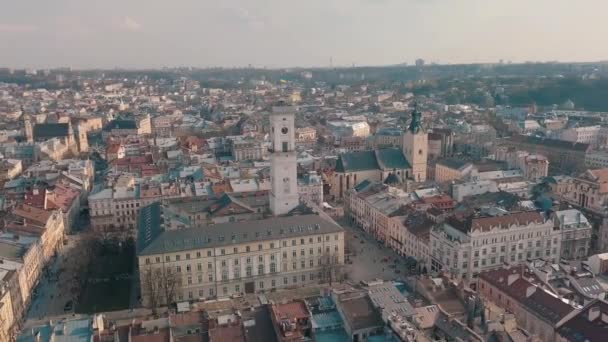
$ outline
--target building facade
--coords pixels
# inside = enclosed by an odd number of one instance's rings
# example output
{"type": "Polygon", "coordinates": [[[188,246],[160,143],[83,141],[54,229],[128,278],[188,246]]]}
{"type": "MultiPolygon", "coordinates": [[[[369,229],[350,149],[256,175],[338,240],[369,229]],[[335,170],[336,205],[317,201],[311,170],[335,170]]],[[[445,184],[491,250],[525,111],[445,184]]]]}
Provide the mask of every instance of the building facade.
{"type": "Polygon", "coordinates": [[[590,250],[593,227],[581,211],[574,209],[569,209],[567,210],[555,211],[552,215],[553,222],[560,230],[562,234],[561,257],[567,259],[586,259],[590,250]]]}
{"type": "Polygon", "coordinates": [[[433,227],[430,234],[431,264],[431,271],[443,271],[457,278],[473,282],[480,272],[501,266],[506,263],[514,265],[524,263],[528,260],[542,258],[554,262],[558,262],[560,257],[562,235],[559,227],[555,227],[552,220],[546,218],[538,212],[513,212],[498,216],[484,216],[459,219],[453,217],[440,225],[433,227]]]}
{"type": "MultiPolygon", "coordinates": [[[[149,241],[140,241],[138,257],[143,300],[146,306],[154,305],[152,297],[156,295],[159,303],[201,298],[224,297],[237,294],[258,292],[329,281],[331,277],[338,277],[337,266],[344,263],[344,233],[341,227],[316,215],[307,215],[283,217],[239,223],[229,223],[178,230],[163,231],[149,241]],[[174,297],[170,296],[168,301],[165,293],[155,293],[155,284],[150,283],[150,275],[157,275],[167,281],[176,281],[174,297]],[[171,273],[171,279],[165,278],[171,273]]],[[[159,229],[160,213],[151,212],[140,220],[140,232],[147,230],[153,232],[159,229]]]]}

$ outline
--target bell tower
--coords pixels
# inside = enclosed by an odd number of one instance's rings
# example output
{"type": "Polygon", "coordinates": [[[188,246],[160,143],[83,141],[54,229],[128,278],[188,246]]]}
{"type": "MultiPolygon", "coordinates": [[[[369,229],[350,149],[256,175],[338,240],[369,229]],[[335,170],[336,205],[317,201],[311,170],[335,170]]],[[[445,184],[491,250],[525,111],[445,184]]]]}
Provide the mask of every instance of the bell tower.
{"type": "Polygon", "coordinates": [[[26,138],[28,143],[33,143],[34,140],[33,135],[33,128],[32,124],[28,115],[24,114],[24,127],[26,138]]]}
{"type": "Polygon", "coordinates": [[[417,182],[423,182],[426,180],[427,168],[428,140],[428,134],[423,129],[421,119],[422,114],[418,110],[416,104],[412,113],[412,118],[409,126],[403,137],[403,152],[406,158],[411,165],[412,169],[411,177],[417,182]]]}
{"type": "Polygon", "coordinates": [[[270,137],[271,141],[270,154],[271,167],[270,176],[271,187],[270,196],[270,209],[275,216],[284,215],[299,205],[299,198],[297,186],[297,164],[295,146],[295,131],[294,133],[296,107],[286,105],[284,102],[280,102],[274,106],[270,115],[270,137]]]}

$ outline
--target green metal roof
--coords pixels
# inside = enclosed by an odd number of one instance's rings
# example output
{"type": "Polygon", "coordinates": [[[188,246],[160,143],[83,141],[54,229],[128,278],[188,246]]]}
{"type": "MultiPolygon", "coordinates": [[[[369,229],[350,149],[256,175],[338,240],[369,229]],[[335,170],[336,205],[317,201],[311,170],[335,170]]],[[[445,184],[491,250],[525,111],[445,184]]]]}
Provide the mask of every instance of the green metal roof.
{"type": "Polygon", "coordinates": [[[144,207],[140,209],[138,221],[137,251],[142,251],[158,237],[162,233],[161,210],[161,206],[160,202],[157,202],[144,207]]]}
{"type": "Polygon", "coordinates": [[[336,166],[336,172],[351,172],[358,171],[379,169],[379,166],[376,160],[375,155],[373,149],[368,151],[364,151],[344,153],[339,156],[336,166]]]}
{"type": "Polygon", "coordinates": [[[453,158],[445,158],[440,160],[436,163],[445,166],[452,169],[459,169],[463,167],[468,164],[470,163],[466,161],[461,159],[453,158]]]}
{"type": "Polygon", "coordinates": [[[389,148],[385,149],[380,149],[375,151],[377,161],[381,169],[385,170],[396,169],[406,169],[411,168],[410,164],[406,159],[404,155],[402,150],[397,148],[389,148]]]}
{"type": "Polygon", "coordinates": [[[34,125],[33,130],[33,135],[35,139],[42,138],[65,137],[69,135],[69,123],[46,123],[44,124],[38,124],[34,125]]]}
{"type": "Polygon", "coordinates": [[[371,170],[382,170],[403,169],[407,169],[411,167],[404,155],[401,149],[395,148],[389,148],[385,149],[371,150],[365,151],[344,153],[339,156],[336,165],[336,172],[353,172],[371,170]]]}
{"type": "MultiPolygon", "coordinates": [[[[236,243],[245,243],[304,236],[315,234],[322,234],[342,232],[343,228],[335,223],[324,219],[315,214],[282,217],[274,217],[268,219],[218,224],[209,226],[196,227],[178,230],[163,231],[143,248],[139,250],[139,256],[169,253],[206,248],[212,248],[232,245],[236,243]]],[[[161,231],[161,223],[151,220],[149,224],[157,226],[143,231],[161,231]]],[[[141,225],[143,221],[140,225],[140,234],[142,230],[141,225]]]]}

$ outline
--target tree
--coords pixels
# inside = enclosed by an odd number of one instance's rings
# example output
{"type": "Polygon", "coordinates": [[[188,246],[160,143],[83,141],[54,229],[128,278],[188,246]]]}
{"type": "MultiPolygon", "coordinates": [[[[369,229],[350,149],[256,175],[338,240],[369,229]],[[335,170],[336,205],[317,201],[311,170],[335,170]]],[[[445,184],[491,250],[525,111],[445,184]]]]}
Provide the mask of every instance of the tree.
{"type": "Polygon", "coordinates": [[[175,301],[177,287],[181,284],[180,280],[179,273],[173,271],[169,266],[154,267],[147,265],[140,271],[140,284],[142,291],[142,296],[145,302],[145,305],[150,307],[155,313],[157,308],[163,305],[169,305],[175,301]]]}
{"type": "Polygon", "coordinates": [[[179,282],[180,279],[177,273],[172,271],[170,267],[163,267],[162,270],[161,280],[163,288],[164,294],[165,304],[169,305],[175,301],[175,294],[176,286],[179,282]]]}
{"type": "Polygon", "coordinates": [[[332,282],[338,280],[340,281],[344,278],[343,269],[343,265],[339,261],[339,256],[336,254],[332,254],[327,250],[320,258],[321,264],[320,277],[323,282],[328,282],[330,286],[334,283],[332,282]]]}
{"type": "Polygon", "coordinates": [[[153,312],[155,316],[157,313],[157,309],[160,305],[161,299],[161,294],[163,291],[162,281],[159,275],[160,268],[155,271],[151,266],[147,266],[142,270],[140,280],[141,284],[142,294],[146,299],[153,312]]]}

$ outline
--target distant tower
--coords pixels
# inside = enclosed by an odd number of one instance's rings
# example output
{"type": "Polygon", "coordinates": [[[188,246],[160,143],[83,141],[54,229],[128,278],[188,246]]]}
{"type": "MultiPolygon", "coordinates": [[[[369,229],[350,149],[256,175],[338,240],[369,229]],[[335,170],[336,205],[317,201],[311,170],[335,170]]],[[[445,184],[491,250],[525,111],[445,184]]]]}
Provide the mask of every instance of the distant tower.
{"type": "Polygon", "coordinates": [[[73,127],[71,123],[71,119],[68,122],[68,132],[67,143],[69,148],[72,153],[77,154],[78,152],[78,148],[74,133],[73,127]]]}
{"type": "Polygon", "coordinates": [[[288,106],[282,101],[274,107],[270,115],[271,137],[271,153],[270,157],[271,163],[270,179],[271,183],[270,202],[270,209],[275,216],[286,214],[299,205],[299,197],[297,187],[297,163],[296,158],[294,125],[296,108],[292,106],[288,106]]]}
{"type": "Polygon", "coordinates": [[[421,120],[421,114],[415,105],[414,111],[413,109],[411,122],[403,137],[403,144],[402,148],[405,155],[412,168],[412,173],[411,178],[418,182],[422,182],[426,180],[427,168],[428,138],[428,134],[423,130],[421,120]]]}
{"type": "Polygon", "coordinates": [[[24,115],[24,120],[25,132],[26,138],[28,143],[32,143],[34,142],[33,135],[33,128],[30,119],[28,115],[24,115]]]}
{"type": "Polygon", "coordinates": [[[79,150],[81,153],[85,152],[85,153],[89,151],[88,139],[87,135],[87,131],[83,124],[79,123],[77,127],[78,140],[79,150]]]}

